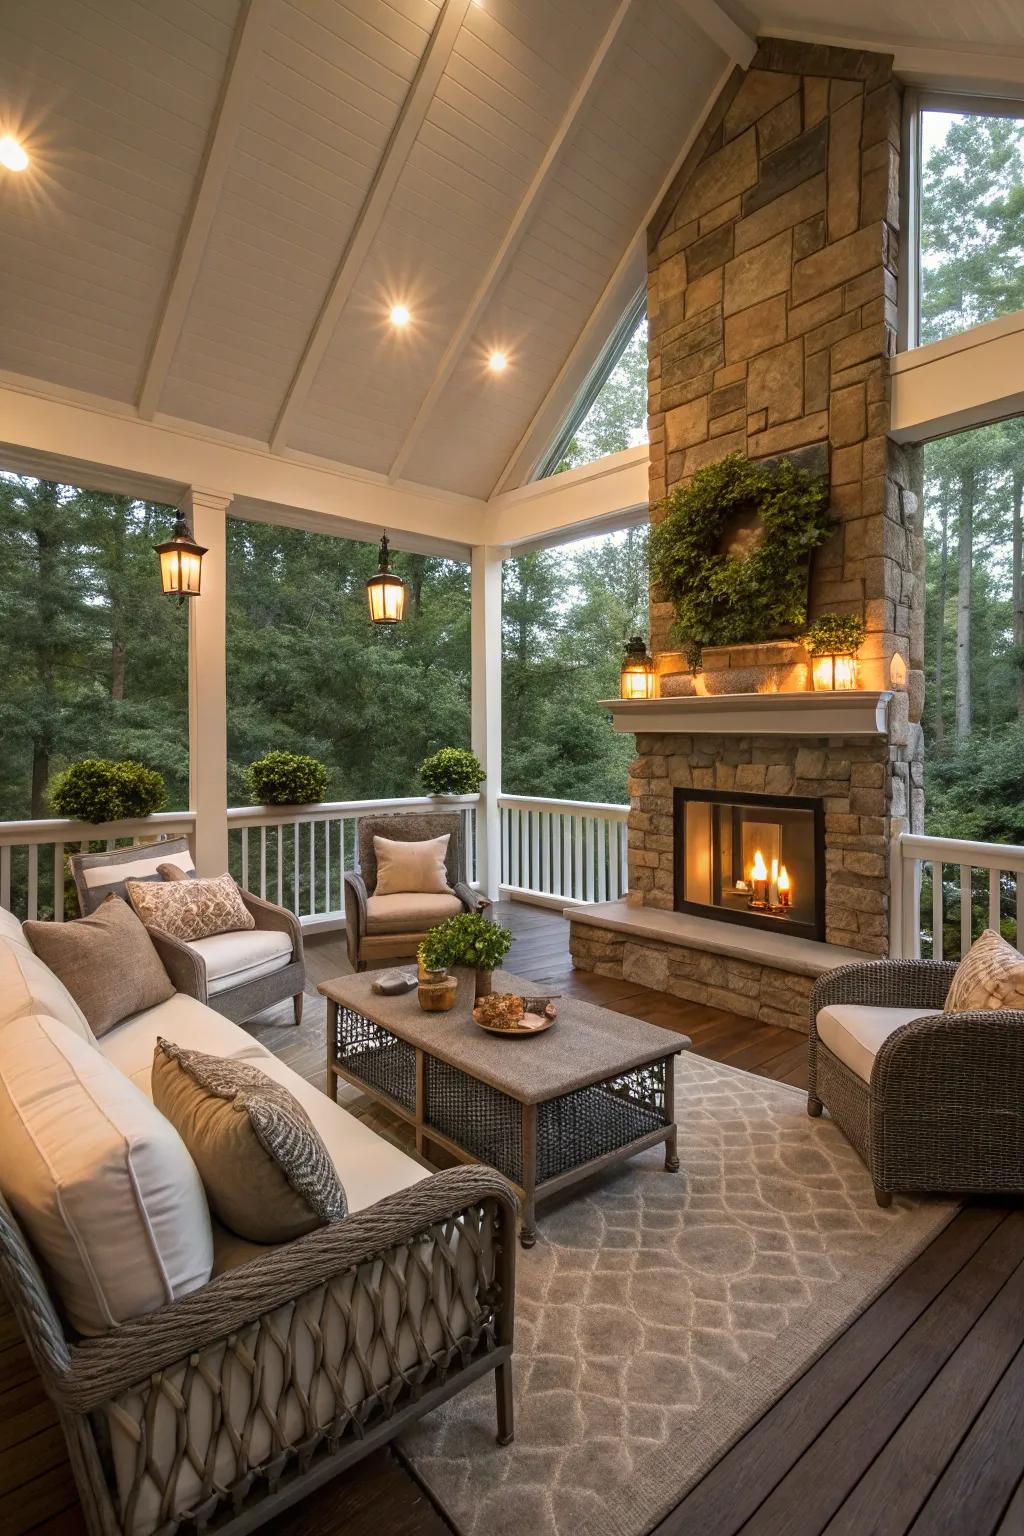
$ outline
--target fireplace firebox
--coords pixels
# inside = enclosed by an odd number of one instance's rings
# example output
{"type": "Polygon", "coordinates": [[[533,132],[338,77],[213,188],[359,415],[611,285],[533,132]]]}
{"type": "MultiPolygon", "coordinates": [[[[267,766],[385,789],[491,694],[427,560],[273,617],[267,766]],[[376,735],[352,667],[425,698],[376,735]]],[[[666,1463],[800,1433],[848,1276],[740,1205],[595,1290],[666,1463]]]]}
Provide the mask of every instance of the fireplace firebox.
{"type": "Polygon", "coordinates": [[[759,794],[675,788],[674,797],[675,909],[743,925],[824,941],[825,935],[825,902],[824,817],[821,799],[794,797],[775,798],[759,794]]]}

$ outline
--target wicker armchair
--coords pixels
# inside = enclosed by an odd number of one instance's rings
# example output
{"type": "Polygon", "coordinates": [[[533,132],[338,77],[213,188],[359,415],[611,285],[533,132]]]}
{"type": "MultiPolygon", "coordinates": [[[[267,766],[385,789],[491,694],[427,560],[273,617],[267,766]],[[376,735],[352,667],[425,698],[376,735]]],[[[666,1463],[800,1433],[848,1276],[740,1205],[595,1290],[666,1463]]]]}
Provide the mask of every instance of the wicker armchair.
{"type": "Polygon", "coordinates": [[[946,961],[882,961],[842,967],[820,978],[811,995],[808,1112],[815,1117],[826,1108],[867,1164],[879,1205],[889,1205],[894,1192],[969,1193],[1024,1193],[1024,1012],[1007,1010],[941,1014],[956,965],[946,961]],[[877,1050],[868,1083],[838,1058],[820,1038],[816,1025],[820,1009],[839,1004],[911,1009],[933,1014],[895,1027],[877,1050]]]}
{"type": "MultiPolygon", "coordinates": [[[[359,871],[344,876],[347,954],[354,970],[363,972],[368,965],[396,959],[411,959],[429,928],[446,916],[459,911],[483,912],[491,903],[467,884],[461,818],[457,813],[401,813],[362,818],[358,828],[359,871]],[[377,865],[373,839],[376,835],[398,841],[422,841],[445,835],[449,836],[446,860],[447,879],[452,891],[451,908],[397,932],[386,926],[380,929],[375,925],[372,894],[377,882],[377,865]]],[[[439,898],[427,898],[436,904],[439,898]]]]}
{"type": "Polygon", "coordinates": [[[76,1342],[66,1334],[37,1265],[7,1205],[0,1199],[0,1277],[48,1393],[56,1406],[91,1536],[163,1536],[215,1522],[220,1536],[260,1526],[487,1371],[496,1371],[498,1442],[507,1445],[513,1434],[511,1382],[516,1204],[510,1184],[490,1169],[467,1167],[435,1175],[337,1223],[227,1272],[163,1309],[120,1325],[103,1336],[76,1342]]]}

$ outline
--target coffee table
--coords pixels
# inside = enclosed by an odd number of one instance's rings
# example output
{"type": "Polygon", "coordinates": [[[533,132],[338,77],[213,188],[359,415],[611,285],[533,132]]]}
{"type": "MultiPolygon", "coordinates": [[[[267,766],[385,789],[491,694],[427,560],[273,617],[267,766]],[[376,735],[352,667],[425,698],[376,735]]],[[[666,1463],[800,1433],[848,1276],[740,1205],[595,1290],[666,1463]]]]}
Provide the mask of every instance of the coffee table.
{"type": "MultiPolygon", "coordinates": [[[[665,1143],[665,1170],[679,1170],[673,1095],[673,1058],[691,1044],[687,1037],[569,997],[559,998],[555,1027],[538,1036],[505,1038],[483,1031],[472,1021],[472,975],[461,978],[456,1006],[447,1013],[424,1013],[414,992],[393,998],[373,993],[371,973],[334,978],[317,988],[327,1000],[326,1036],[330,1093],[336,1098],[339,1078],[350,1082],[414,1127],[416,1148],[422,1156],[425,1142],[438,1144],[462,1162],[485,1162],[507,1176],[520,1192],[523,1210],[520,1240],[525,1248],[536,1242],[536,1205],[590,1176],[657,1143],[665,1143]]],[[[493,989],[543,996],[541,988],[499,971],[493,989]]]]}

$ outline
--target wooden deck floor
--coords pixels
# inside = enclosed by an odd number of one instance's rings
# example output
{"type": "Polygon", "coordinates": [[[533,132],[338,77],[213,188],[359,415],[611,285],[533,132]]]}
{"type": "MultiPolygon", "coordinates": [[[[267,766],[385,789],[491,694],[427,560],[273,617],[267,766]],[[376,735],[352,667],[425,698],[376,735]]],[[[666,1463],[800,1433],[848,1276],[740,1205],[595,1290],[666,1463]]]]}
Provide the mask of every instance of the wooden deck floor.
{"type": "MultiPolygon", "coordinates": [[[[1024,1536],[1024,1208],[981,1204],[968,1206],[808,1370],[659,1526],[655,1536],[975,1536],[1024,1536]]],[[[723,1013],[676,1002],[635,984],[581,975],[570,970],[564,921],[543,909],[511,904],[499,914],[517,936],[506,967],[552,987],[689,1034],[698,1053],[801,1087],[806,1079],[806,1044],[788,1031],[757,1026],[723,1013]]],[[[0,1536],[85,1536],[60,1433],[9,1313],[0,1305],[0,1536]]],[[[380,1451],[276,1522],[273,1530],[292,1536],[450,1536],[449,1528],[395,1457],[380,1451]]],[[[324,1069],[319,1032],[270,1022],[253,1031],[314,1081],[324,1069]]],[[[307,946],[311,984],[346,969],[340,939],[325,935],[307,946]]],[[[402,1134],[394,1120],[382,1130],[402,1134]]]]}

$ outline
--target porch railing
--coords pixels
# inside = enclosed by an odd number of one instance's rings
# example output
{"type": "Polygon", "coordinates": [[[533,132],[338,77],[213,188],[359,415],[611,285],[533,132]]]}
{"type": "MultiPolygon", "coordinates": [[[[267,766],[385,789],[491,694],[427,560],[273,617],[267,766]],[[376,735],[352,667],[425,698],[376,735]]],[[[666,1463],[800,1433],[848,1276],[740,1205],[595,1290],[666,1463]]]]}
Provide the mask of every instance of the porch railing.
{"type": "Polygon", "coordinates": [[[1024,938],[1024,847],[905,834],[893,846],[891,951],[904,958],[956,959],[962,957],[985,927],[1001,932],[1019,947],[1024,938]]]}
{"type": "Polygon", "coordinates": [[[501,881],[503,893],[553,906],[619,899],[627,889],[627,832],[628,806],[519,796],[503,796],[499,798],[501,853],[501,881]]]}

